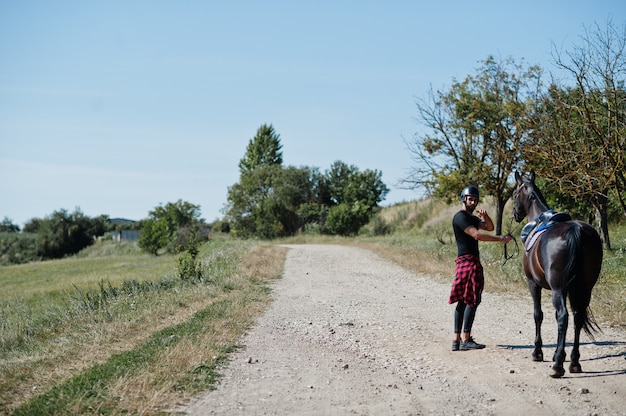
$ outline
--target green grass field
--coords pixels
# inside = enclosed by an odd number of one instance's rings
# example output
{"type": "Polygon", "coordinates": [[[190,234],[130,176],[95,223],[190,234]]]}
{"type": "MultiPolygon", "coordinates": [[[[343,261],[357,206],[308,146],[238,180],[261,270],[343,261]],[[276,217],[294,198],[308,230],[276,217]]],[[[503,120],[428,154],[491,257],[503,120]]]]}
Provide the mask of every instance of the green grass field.
{"type": "MultiPolygon", "coordinates": [[[[48,297],[52,294],[62,297],[68,292],[74,291],[75,287],[86,289],[92,287],[96,287],[103,280],[115,285],[131,279],[142,281],[154,280],[156,276],[162,276],[173,275],[177,269],[174,259],[168,256],[156,257],[139,253],[135,248],[136,253],[116,254],[101,257],[85,256],[13,266],[7,266],[0,268],[0,277],[3,289],[0,293],[0,302],[14,300],[17,293],[30,306],[35,306],[42,297],[48,297]]],[[[91,247],[86,250],[93,250],[98,248],[91,247]]],[[[124,246],[131,243],[119,243],[124,246]]],[[[122,252],[126,247],[120,247],[122,252]]]]}

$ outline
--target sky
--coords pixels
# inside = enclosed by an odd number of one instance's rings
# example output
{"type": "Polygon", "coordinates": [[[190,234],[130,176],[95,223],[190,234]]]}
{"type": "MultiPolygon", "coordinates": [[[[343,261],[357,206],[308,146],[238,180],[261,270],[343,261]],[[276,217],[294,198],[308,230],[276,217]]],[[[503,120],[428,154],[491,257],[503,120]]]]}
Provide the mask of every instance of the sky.
{"type": "Polygon", "coordinates": [[[405,142],[427,131],[418,122],[416,99],[426,99],[429,89],[442,90],[476,72],[486,57],[511,58],[554,71],[553,49],[570,50],[595,23],[605,28],[608,18],[619,27],[626,22],[626,4],[621,0],[449,1],[273,1],[122,0],[66,1],[0,0],[0,220],[7,218],[20,227],[32,218],[44,218],[59,210],[135,220],[146,218],[155,207],[180,200],[199,205],[202,217],[209,222],[222,218],[229,187],[239,181],[238,164],[261,124],[271,124],[281,138],[284,165],[317,167],[323,172],[338,160],[363,170],[379,170],[390,191],[382,206],[419,199],[423,191],[401,189],[398,184],[415,164],[405,142]]]}

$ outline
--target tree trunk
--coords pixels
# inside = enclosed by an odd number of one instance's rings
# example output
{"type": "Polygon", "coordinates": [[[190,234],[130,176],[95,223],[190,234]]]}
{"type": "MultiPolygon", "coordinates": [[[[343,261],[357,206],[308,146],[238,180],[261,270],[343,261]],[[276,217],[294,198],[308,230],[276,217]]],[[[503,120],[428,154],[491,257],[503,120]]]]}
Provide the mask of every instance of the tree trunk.
{"type": "Polygon", "coordinates": [[[598,225],[600,237],[602,241],[603,247],[606,251],[611,249],[609,233],[608,226],[608,221],[607,206],[608,198],[603,196],[597,197],[597,202],[594,206],[595,218],[596,222],[598,225]]]}
{"type": "Polygon", "coordinates": [[[497,209],[495,225],[495,234],[497,235],[502,235],[503,214],[506,201],[501,198],[496,198],[497,202],[497,209]]]}

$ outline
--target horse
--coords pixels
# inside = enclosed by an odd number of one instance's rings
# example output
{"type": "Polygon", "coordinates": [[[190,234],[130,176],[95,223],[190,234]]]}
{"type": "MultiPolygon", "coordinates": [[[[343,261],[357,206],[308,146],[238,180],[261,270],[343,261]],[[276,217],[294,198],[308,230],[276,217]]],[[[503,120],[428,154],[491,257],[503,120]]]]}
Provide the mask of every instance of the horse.
{"type": "Polygon", "coordinates": [[[563,366],[566,356],[565,347],[569,316],[566,301],[569,296],[574,322],[574,340],[569,369],[570,373],[581,373],[579,345],[581,328],[585,331],[593,342],[593,332],[600,331],[589,308],[592,290],[599,277],[603,255],[602,243],[598,232],[587,223],[566,217],[563,221],[557,222],[546,221],[546,213],[552,213],[540,191],[535,184],[535,176],[533,172],[525,179],[519,172],[515,172],[516,185],[513,194],[513,218],[519,223],[527,216],[530,222],[543,223],[541,230],[535,229],[532,241],[526,240],[522,264],[534,306],[535,335],[534,350],[532,354],[533,361],[543,361],[541,330],[543,315],[541,304],[542,289],[552,290],[552,303],[556,310],[556,318],[558,333],[556,348],[553,359],[551,377],[556,378],[562,377],[566,372],[563,366]]]}

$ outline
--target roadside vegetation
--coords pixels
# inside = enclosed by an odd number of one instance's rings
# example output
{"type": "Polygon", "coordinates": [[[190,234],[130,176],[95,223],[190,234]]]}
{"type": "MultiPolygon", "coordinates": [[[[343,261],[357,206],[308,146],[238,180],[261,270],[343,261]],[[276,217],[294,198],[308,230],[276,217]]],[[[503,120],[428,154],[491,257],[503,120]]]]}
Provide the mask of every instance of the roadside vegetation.
{"type": "Polygon", "coordinates": [[[0,267],[0,285],[4,289],[0,294],[0,414],[30,415],[95,414],[161,414],[198,391],[211,388],[229,352],[237,349],[240,336],[269,301],[269,283],[281,273],[285,249],[278,246],[249,241],[237,241],[227,238],[216,238],[202,245],[197,257],[201,273],[191,280],[180,275],[176,257],[171,255],[151,256],[140,251],[134,243],[106,242],[90,247],[87,252],[71,258],[13,266],[0,267]]]}

